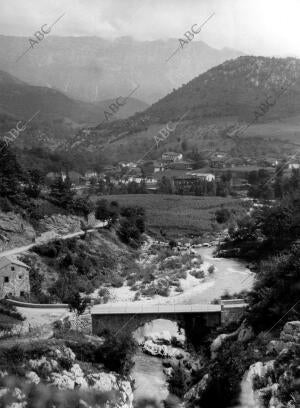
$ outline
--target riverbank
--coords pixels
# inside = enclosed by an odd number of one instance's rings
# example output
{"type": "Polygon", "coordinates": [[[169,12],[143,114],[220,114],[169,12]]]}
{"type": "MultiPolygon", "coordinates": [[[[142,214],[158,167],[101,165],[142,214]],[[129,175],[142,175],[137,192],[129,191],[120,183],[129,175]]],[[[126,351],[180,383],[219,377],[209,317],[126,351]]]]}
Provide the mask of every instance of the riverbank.
{"type": "Polygon", "coordinates": [[[147,302],[152,304],[162,303],[170,304],[174,303],[179,304],[209,303],[214,300],[227,293],[231,295],[244,290],[249,290],[253,285],[255,274],[248,269],[245,262],[236,259],[224,258],[215,258],[213,254],[216,247],[212,246],[192,249],[195,253],[195,257],[201,257],[202,261],[200,269],[204,271],[204,278],[199,279],[192,275],[188,269],[186,277],[179,279],[182,292],[178,293],[174,290],[171,291],[168,297],[155,294],[150,297],[144,296],[140,299],[136,299],[137,290],[133,291],[131,286],[125,285],[119,288],[109,288],[111,302],[131,302],[133,301],[141,303],[147,302]],[[209,274],[208,269],[213,265],[213,272],[209,274]]]}
{"type": "MultiPolygon", "coordinates": [[[[180,281],[183,288],[183,292],[179,294],[172,294],[168,297],[164,297],[156,295],[151,299],[134,301],[139,303],[190,304],[209,303],[218,298],[226,292],[231,294],[245,290],[249,290],[252,286],[254,278],[254,274],[249,270],[244,262],[233,259],[214,258],[213,254],[216,247],[212,246],[192,249],[204,260],[201,267],[207,269],[213,264],[215,271],[204,279],[200,280],[188,274],[187,278],[180,281]]],[[[172,372],[165,368],[163,358],[143,353],[141,347],[134,358],[135,364],[131,375],[135,379],[137,388],[134,392],[134,398],[137,399],[146,397],[151,398],[155,396],[158,401],[165,400],[168,395],[168,374],[172,372]]],[[[178,336],[178,328],[176,323],[162,319],[157,319],[137,330],[134,335],[139,342],[155,333],[163,331],[168,331],[171,336],[178,336]]],[[[132,302],[125,297],[127,293],[131,294],[130,288],[117,288],[115,294],[115,300],[125,304],[132,302]]]]}

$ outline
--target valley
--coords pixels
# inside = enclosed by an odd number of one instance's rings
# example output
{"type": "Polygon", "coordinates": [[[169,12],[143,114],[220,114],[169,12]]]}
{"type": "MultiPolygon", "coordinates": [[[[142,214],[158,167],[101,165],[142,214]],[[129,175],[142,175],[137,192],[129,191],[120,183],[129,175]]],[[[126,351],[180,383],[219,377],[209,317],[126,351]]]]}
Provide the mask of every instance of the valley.
{"type": "Polygon", "coordinates": [[[36,48],[18,58],[28,42],[28,34],[50,18],[59,4],[33,0],[25,5],[15,0],[1,8],[0,66],[0,408],[298,408],[300,401],[300,140],[300,55],[294,44],[298,28],[290,20],[300,12],[293,3],[286,19],[287,5],[266,7],[266,1],[243,2],[155,0],[111,0],[107,2],[65,0],[63,18],[36,48]],[[191,29],[204,20],[197,34],[191,29]]]}

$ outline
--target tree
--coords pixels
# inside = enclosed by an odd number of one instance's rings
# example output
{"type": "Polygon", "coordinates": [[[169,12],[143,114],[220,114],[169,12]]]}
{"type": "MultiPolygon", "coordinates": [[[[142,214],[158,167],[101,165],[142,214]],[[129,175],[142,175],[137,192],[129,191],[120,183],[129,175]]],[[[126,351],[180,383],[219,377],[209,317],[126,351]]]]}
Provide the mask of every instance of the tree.
{"type": "Polygon", "coordinates": [[[282,253],[269,259],[269,260],[261,262],[259,268],[253,290],[249,293],[249,310],[247,319],[254,328],[258,331],[271,329],[278,321],[282,325],[288,319],[293,319],[293,313],[295,317],[300,314],[299,291],[300,263],[300,244],[293,246],[288,254],[282,253]]]}
{"type": "Polygon", "coordinates": [[[89,303],[89,299],[87,297],[83,298],[81,296],[79,292],[76,292],[71,295],[68,301],[68,303],[70,311],[74,311],[75,312],[77,316],[79,316],[83,314],[86,308],[89,303]]]}
{"type": "Polygon", "coordinates": [[[93,211],[95,207],[93,202],[90,200],[84,197],[77,197],[79,198],[75,198],[72,203],[72,209],[76,215],[81,215],[86,217],[93,211]]]}
{"type": "Polygon", "coordinates": [[[33,170],[29,170],[28,175],[27,185],[25,189],[24,190],[26,194],[30,197],[34,198],[38,198],[40,194],[44,180],[44,178],[41,173],[38,169],[31,169],[33,170]]]}
{"type": "Polygon", "coordinates": [[[73,206],[72,205],[73,198],[75,193],[72,188],[71,183],[71,182],[68,176],[67,176],[64,181],[62,175],[58,176],[60,177],[57,177],[50,187],[51,191],[50,192],[50,196],[55,203],[57,205],[62,207],[66,209],[68,209],[73,206]]]}
{"type": "Polygon", "coordinates": [[[168,194],[172,194],[173,190],[171,181],[168,177],[164,176],[163,176],[159,183],[159,190],[161,193],[168,194]]]}
{"type": "Polygon", "coordinates": [[[21,194],[21,184],[24,180],[24,174],[22,169],[17,160],[15,154],[11,150],[9,146],[4,146],[0,144],[0,150],[3,146],[5,148],[0,151],[0,197],[6,197],[12,201],[16,201],[21,194]]]}
{"type": "Polygon", "coordinates": [[[154,166],[153,161],[148,161],[141,165],[141,169],[142,171],[143,177],[146,177],[152,175],[154,172],[154,166]]]}
{"type": "Polygon", "coordinates": [[[124,375],[128,375],[132,369],[134,364],[133,357],[136,351],[137,347],[136,341],[133,339],[132,334],[125,333],[120,329],[117,334],[108,332],[105,336],[105,341],[100,351],[101,356],[101,360],[105,366],[109,369],[113,371],[119,372],[124,375]]]}
{"type": "Polygon", "coordinates": [[[182,152],[183,150],[184,152],[188,150],[188,142],[185,140],[184,139],[181,143],[182,152]]]}
{"type": "Polygon", "coordinates": [[[175,248],[177,246],[177,242],[174,240],[170,240],[168,246],[169,244],[169,247],[171,250],[175,248]]]}
{"type": "Polygon", "coordinates": [[[270,208],[268,207],[264,208],[262,212],[259,215],[260,227],[262,232],[273,247],[282,248],[289,242],[294,238],[291,233],[291,229],[293,222],[293,210],[289,207],[282,204],[270,208]]]}
{"type": "Polygon", "coordinates": [[[78,322],[79,316],[83,314],[86,309],[86,308],[90,301],[88,297],[82,298],[79,292],[74,292],[70,297],[68,301],[69,309],[70,311],[74,311],[76,316],[76,328],[78,331],[78,322]]]}
{"type": "Polygon", "coordinates": [[[168,380],[169,388],[169,392],[181,398],[183,397],[187,390],[188,378],[187,373],[182,366],[180,362],[177,366],[173,367],[172,375],[171,376],[168,380]]]}
{"type": "Polygon", "coordinates": [[[50,288],[48,292],[58,298],[60,301],[68,303],[69,300],[77,291],[76,287],[78,283],[78,272],[76,266],[71,265],[68,268],[61,272],[59,277],[54,284],[50,288]]]}
{"type": "Polygon", "coordinates": [[[223,207],[224,208],[218,209],[215,213],[216,221],[219,223],[224,223],[230,220],[230,215],[231,215],[229,210],[228,209],[223,207]]]}
{"type": "Polygon", "coordinates": [[[117,232],[119,237],[124,243],[129,244],[135,246],[137,246],[140,240],[141,235],[140,231],[136,225],[135,221],[132,219],[124,218],[120,221],[120,225],[117,232]]]}
{"type": "Polygon", "coordinates": [[[95,215],[97,220],[105,221],[109,218],[108,201],[105,199],[101,199],[97,201],[96,206],[95,215]]]}
{"type": "Polygon", "coordinates": [[[128,194],[138,194],[139,192],[139,185],[134,181],[132,181],[128,183],[127,188],[128,194]]]}

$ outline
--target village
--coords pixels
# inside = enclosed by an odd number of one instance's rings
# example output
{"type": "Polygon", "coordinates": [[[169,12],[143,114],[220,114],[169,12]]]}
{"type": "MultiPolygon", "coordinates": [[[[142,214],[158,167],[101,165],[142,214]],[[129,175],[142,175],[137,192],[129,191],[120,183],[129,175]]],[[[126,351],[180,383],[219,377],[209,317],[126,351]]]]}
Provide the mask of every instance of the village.
{"type": "Polygon", "coordinates": [[[74,188],[80,191],[91,189],[104,194],[138,194],[155,193],[205,195],[218,195],[223,196],[232,195],[236,197],[247,197],[250,185],[249,180],[250,174],[262,170],[271,177],[279,166],[284,167],[284,175],[288,177],[292,174],[292,171],[300,168],[300,163],[296,161],[289,161],[284,165],[285,159],[281,158],[269,158],[260,161],[248,158],[231,158],[226,152],[217,152],[201,162],[189,159],[179,152],[167,151],[161,154],[161,159],[155,160],[121,161],[112,165],[105,165],[100,173],[91,169],[82,174],[76,171],[49,172],[45,177],[46,185],[50,185],[60,176],[64,179],[68,176],[74,188]]]}

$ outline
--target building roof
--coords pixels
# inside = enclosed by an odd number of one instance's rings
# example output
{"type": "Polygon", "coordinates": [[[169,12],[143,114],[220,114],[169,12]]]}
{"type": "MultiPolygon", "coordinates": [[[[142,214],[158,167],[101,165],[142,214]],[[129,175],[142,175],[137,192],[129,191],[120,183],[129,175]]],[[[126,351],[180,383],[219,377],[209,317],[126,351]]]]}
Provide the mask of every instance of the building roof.
{"type": "Polygon", "coordinates": [[[161,155],[166,155],[175,156],[182,155],[182,153],[174,152],[165,152],[161,155]]]}
{"type": "Polygon", "coordinates": [[[196,172],[189,172],[185,174],[190,175],[198,177],[206,177],[211,176],[215,177],[216,176],[212,173],[206,173],[200,172],[194,171],[196,172]]]}
{"type": "Polygon", "coordinates": [[[26,264],[22,262],[16,258],[12,256],[5,256],[0,258],[0,269],[1,269],[11,264],[13,264],[21,266],[25,268],[30,269],[30,267],[26,264]]]}

